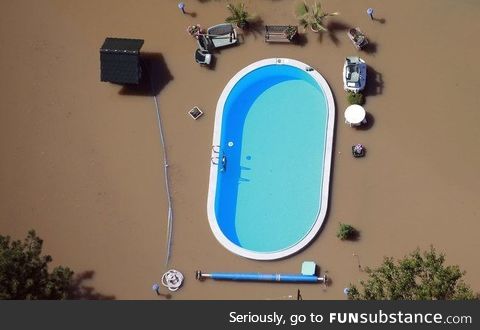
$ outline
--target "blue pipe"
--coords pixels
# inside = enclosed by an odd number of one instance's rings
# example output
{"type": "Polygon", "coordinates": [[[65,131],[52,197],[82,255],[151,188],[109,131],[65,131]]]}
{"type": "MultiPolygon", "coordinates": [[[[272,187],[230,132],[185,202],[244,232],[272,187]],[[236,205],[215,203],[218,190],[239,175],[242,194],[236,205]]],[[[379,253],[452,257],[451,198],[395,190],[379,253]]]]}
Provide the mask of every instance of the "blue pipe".
{"type": "Polygon", "coordinates": [[[210,278],[217,280],[244,281],[251,281],[274,282],[301,283],[311,283],[324,282],[325,278],[318,277],[314,275],[290,274],[272,274],[250,273],[233,273],[219,272],[208,274],[202,274],[201,272],[197,272],[197,279],[210,278]]]}

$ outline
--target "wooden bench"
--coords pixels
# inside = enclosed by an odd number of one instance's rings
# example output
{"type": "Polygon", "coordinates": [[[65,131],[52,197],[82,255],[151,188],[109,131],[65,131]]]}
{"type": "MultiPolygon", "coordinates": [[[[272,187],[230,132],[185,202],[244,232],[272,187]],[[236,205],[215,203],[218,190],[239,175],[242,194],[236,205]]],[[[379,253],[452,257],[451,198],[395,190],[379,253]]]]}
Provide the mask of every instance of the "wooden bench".
{"type": "Polygon", "coordinates": [[[297,26],[279,25],[265,25],[265,42],[292,42],[294,38],[297,34],[298,30],[297,26]]]}

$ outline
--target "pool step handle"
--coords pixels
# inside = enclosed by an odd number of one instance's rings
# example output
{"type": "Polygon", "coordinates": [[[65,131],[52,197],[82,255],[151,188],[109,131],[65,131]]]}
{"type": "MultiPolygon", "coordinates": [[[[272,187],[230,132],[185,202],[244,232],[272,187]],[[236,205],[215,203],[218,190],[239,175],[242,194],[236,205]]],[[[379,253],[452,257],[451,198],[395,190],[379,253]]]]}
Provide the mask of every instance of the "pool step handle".
{"type": "Polygon", "coordinates": [[[219,154],[220,150],[220,146],[218,145],[213,145],[212,148],[212,152],[218,154],[219,154]]]}

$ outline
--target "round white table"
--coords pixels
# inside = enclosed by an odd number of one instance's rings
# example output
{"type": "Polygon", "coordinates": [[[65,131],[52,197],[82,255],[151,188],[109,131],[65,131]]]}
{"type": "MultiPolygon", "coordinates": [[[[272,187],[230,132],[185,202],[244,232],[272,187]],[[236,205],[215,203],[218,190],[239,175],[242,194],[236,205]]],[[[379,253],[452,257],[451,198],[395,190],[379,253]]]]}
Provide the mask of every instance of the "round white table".
{"type": "Polygon", "coordinates": [[[355,105],[351,105],[346,109],[344,114],[345,118],[345,122],[351,126],[358,126],[362,124],[362,123],[366,123],[366,112],[364,108],[362,106],[354,104],[355,105]]]}

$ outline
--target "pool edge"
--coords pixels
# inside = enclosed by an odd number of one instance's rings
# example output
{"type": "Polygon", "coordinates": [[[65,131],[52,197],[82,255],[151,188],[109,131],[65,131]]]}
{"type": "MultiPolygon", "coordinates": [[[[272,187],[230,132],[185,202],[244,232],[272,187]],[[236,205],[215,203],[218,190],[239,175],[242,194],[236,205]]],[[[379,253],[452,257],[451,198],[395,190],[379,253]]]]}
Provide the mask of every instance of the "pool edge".
{"type": "Polygon", "coordinates": [[[323,165],[322,196],[320,203],[320,208],[316,219],[310,231],[298,242],[294,245],[281,251],[264,253],[260,252],[256,252],[242,248],[234,244],[224,235],[219,226],[215,213],[215,198],[217,182],[217,169],[216,165],[210,164],[210,172],[207,205],[207,215],[210,227],[215,237],[221,245],[237,255],[251,259],[260,260],[272,260],[284,258],[300,251],[308,245],[318,233],[324,222],[328,206],[332,154],[333,150],[334,123],[335,119],[335,105],[332,92],[327,82],[320,73],[305,63],[295,60],[287,58],[270,58],[258,61],[251,64],[241,70],[231,78],[223,90],[217,103],[214,124],[214,130],[212,146],[220,144],[221,131],[223,115],[223,109],[227,98],[230,92],[237,82],[247,74],[254,70],[267,65],[289,65],[305,71],[310,74],[321,87],[326,98],[328,111],[328,117],[326,133],[324,167],[323,165]]]}

